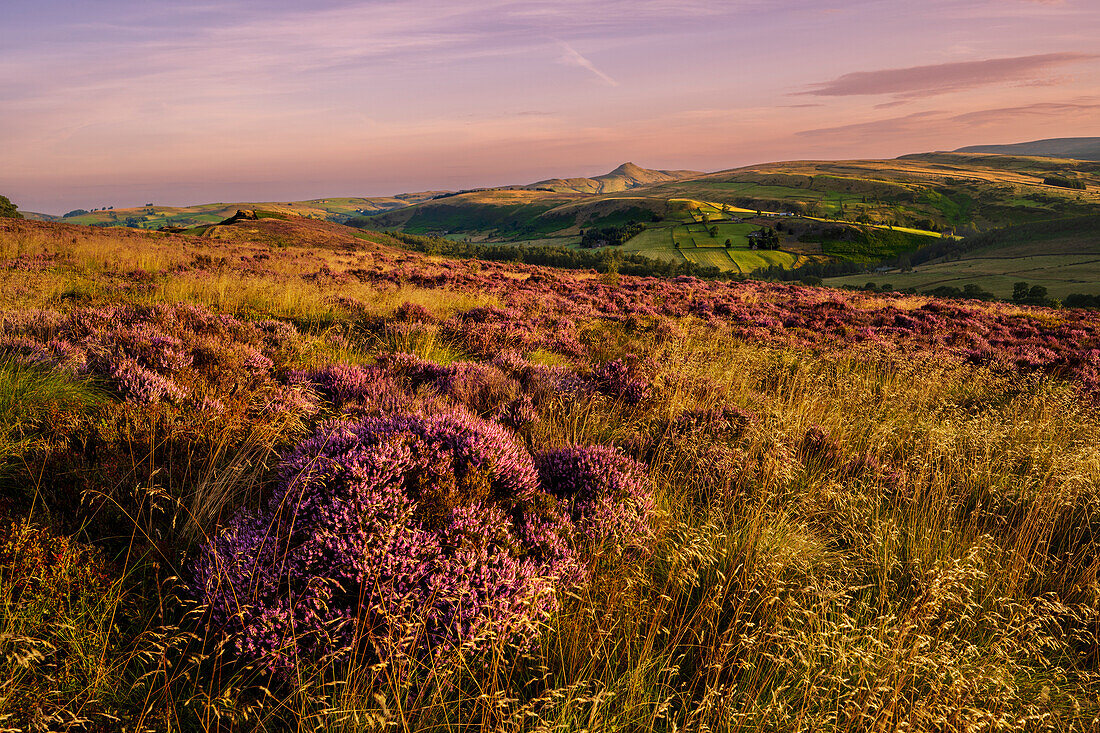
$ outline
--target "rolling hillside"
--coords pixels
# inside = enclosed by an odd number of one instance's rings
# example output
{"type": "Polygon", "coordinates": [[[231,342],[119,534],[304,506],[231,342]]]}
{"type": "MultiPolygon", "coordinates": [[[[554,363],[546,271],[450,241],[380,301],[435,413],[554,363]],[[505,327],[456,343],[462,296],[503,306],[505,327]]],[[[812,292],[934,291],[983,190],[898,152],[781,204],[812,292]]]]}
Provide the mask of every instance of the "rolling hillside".
{"type": "Polygon", "coordinates": [[[960,244],[954,251],[915,266],[911,271],[894,270],[889,272],[829,279],[826,284],[861,286],[872,280],[879,286],[887,284],[896,289],[916,289],[922,293],[942,287],[963,289],[973,285],[1004,299],[1011,297],[1015,283],[1022,281],[1046,288],[1050,297],[1062,299],[1073,293],[1100,295],[1100,214],[1063,220],[1021,225],[987,233],[960,244]]]}
{"type": "Polygon", "coordinates": [[[769,265],[795,267],[814,257],[874,262],[920,246],[926,237],[939,237],[943,233],[973,234],[1002,227],[1094,213],[1100,205],[1100,163],[974,153],[925,153],[888,160],[779,162],[638,185],[623,193],[577,193],[582,186],[533,186],[523,191],[499,189],[462,193],[351,221],[357,226],[487,242],[577,247],[583,231],[641,222],[647,229],[623,245],[623,250],[669,261],[691,261],[745,274],[769,265]],[[749,250],[745,232],[733,229],[750,218],[757,227],[788,219],[768,220],[767,213],[793,217],[809,227],[830,222],[845,229],[815,250],[805,246],[805,230],[783,237],[782,252],[737,256],[738,250],[749,250]],[[1053,179],[1074,182],[1084,188],[1068,188],[1047,182],[1053,179]],[[716,223],[721,231],[712,238],[707,231],[716,223]]]}
{"type": "MultiPolygon", "coordinates": [[[[799,161],[764,164],[635,187],[629,191],[630,206],[663,215],[670,200],[683,199],[705,201],[751,209],[793,212],[865,223],[883,223],[922,229],[950,228],[979,231],[1026,222],[1089,213],[1100,203],[1100,163],[957,153],[927,153],[890,160],[837,161],[799,161]],[[1051,176],[1068,177],[1085,185],[1080,191],[1043,183],[1051,176]]],[[[445,233],[478,234],[491,239],[516,239],[526,228],[566,236],[612,210],[623,208],[623,196],[612,194],[574,194],[535,190],[520,195],[512,191],[485,191],[449,197],[443,210],[438,199],[378,217],[379,226],[445,233]],[[488,226],[476,218],[463,219],[461,208],[468,205],[485,217],[487,207],[510,207],[518,203],[539,204],[524,211],[498,211],[488,226]]]]}
{"type": "Polygon", "coordinates": [[[1057,138],[1005,145],[981,145],[961,148],[955,152],[969,152],[1023,156],[1035,156],[1092,161],[1100,161],[1100,137],[1086,137],[1082,138],[1057,138]]]}
{"type": "Polygon", "coordinates": [[[440,191],[400,194],[390,197],[357,198],[353,197],[328,198],[291,202],[261,202],[215,203],[180,207],[152,204],[140,207],[104,209],[93,211],[77,210],[62,217],[32,214],[28,218],[66,223],[102,226],[128,226],[133,228],[156,229],[163,227],[191,227],[220,222],[241,209],[259,209],[300,216],[337,221],[351,217],[402,208],[430,199],[442,192],[440,191]]]}

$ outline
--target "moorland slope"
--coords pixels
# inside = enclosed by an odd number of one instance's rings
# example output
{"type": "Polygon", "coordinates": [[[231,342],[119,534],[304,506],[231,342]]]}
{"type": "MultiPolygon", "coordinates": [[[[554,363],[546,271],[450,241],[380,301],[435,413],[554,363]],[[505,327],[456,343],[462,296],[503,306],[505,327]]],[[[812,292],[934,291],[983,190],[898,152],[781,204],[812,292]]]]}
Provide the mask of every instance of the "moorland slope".
{"type": "Polygon", "coordinates": [[[645,278],[430,256],[401,250],[384,235],[295,217],[235,221],[197,236],[0,219],[0,708],[5,726],[18,729],[515,731],[542,730],[942,730],[1094,731],[1100,713],[1100,555],[1095,532],[1100,525],[1100,314],[1090,312],[851,292],[786,284],[645,278]]]}

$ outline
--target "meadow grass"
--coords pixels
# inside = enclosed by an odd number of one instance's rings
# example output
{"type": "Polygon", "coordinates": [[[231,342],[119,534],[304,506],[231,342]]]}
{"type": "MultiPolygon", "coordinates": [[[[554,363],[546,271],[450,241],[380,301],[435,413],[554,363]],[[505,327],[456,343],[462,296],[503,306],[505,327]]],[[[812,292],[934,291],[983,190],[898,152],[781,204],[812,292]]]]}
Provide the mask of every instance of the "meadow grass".
{"type": "Polygon", "coordinates": [[[23,453],[46,434],[64,431],[73,416],[92,410],[106,402],[108,398],[104,391],[91,380],[23,363],[9,357],[0,357],[0,486],[10,480],[8,474],[18,469],[23,453]]]}
{"type": "Polygon", "coordinates": [[[594,583],[570,596],[536,647],[519,656],[500,647],[485,661],[374,684],[343,677],[324,683],[340,692],[321,700],[287,703],[309,729],[352,730],[394,727],[404,730],[700,730],[1093,729],[1099,708],[1094,667],[1068,662],[1073,644],[1060,633],[1072,617],[1091,617],[1097,559],[1059,556],[1053,551],[1086,538],[1055,536],[1094,494],[1100,474],[1097,415],[1064,386],[931,361],[914,363],[857,358],[824,359],[690,337],[656,349],[668,396],[643,412],[597,401],[558,406],[539,427],[541,439],[556,442],[629,442],[640,423],[689,407],[720,401],[753,410],[761,417],[737,447],[736,472],[717,476],[691,445],[660,444],[652,465],[662,512],[662,539],[650,554],[603,561],[594,583]],[[869,453],[902,470],[891,488],[839,470],[846,457],[869,453]],[[825,427],[842,452],[816,460],[799,457],[797,447],[808,428],[825,427]]]}
{"type": "Polygon", "coordinates": [[[1100,256],[1087,254],[1077,255],[1047,255],[1037,254],[1026,257],[973,257],[955,261],[928,263],[911,271],[868,274],[828,279],[829,284],[836,286],[861,286],[872,280],[880,283],[888,283],[896,289],[917,288],[923,291],[944,285],[960,288],[972,283],[1005,299],[1011,298],[1015,282],[1023,281],[1045,287],[1051,297],[1062,298],[1071,293],[1100,294],[1100,256]]]}

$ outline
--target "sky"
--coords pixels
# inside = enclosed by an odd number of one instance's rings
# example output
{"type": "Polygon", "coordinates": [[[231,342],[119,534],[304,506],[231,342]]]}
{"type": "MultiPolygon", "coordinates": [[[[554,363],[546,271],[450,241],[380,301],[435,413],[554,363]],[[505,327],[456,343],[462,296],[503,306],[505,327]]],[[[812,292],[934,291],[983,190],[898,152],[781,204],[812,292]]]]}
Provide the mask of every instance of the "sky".
{"type": "Polygon", "coordinates": [[[713,171],[775,160],[881,158],[917,152],[1046,138],[1100,135],[1100,2],[1096,0],[694,0],[225,0],[4,0],[0,34],[0,191],[24,210],[56,214],[80,207],[293,200],[491,186],[605,173],[626,160],[651,168],[713,171]]]}

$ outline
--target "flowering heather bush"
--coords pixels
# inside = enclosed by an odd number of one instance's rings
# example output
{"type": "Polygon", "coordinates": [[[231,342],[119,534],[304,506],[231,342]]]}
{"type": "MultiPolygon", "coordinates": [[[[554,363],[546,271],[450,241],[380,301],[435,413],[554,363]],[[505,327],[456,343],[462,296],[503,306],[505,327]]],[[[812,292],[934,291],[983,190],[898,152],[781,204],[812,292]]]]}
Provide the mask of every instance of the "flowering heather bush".
{"type": "Polygon", "coordinates": [[[242,655],[266,659],[273,669],[288,669],[298,659],[316,660],[365,646],[388,659],[463,647],[478,647],[491,637],[519,640],[532,636],[540,619],[554,607],[554,581],[576,566],[565,539],[570,529],[554,511],[552,499],[541,491],[531,458],[502,427],[458,411],[432,416],[408,414],[326,424],[284,460],[276,489],[263,511],[244,511],[205,547],[194,571],[194,591],[209,605],[212,622],[232,635],[242,655]]]}
{"type": "Polygon", "coordinates": [[[254,325],[192,305],[114,306],[78,309],[64,315],[41,311],[16,319],[5,315],[0,340],[0,349],[28,362],[39,363],[74,372],[107,378],[129,400],[141,403],[184,399],[199,382],[203,394],[210,389],[232,391],[273,385],[273,355],[285,359],[301,348],[301,339],[292,325],[270,320],[254,325]]]}
{"type": "Polygon", "coordinates": [[[562,500],[576,528],[576,541],[594,548],[616,545],[641,546],[652,536],[649,524],[654,508],[654,501],[644,468],[637,462],[612,448],[602,446],[573,447],[542,451],[534,456],[543,488],[562,500]]]}
{"type": "Polygon", "coordinates": [[[616,359],[599,366],[592,371],[591,377],[598,390],[602,393],[621,400],[627,404],[637,404],[649,398],[651,394],[651,384],[638,376],[639,358],[632,354],[623,359],[616,359]]]}
{"type": "Polygon", "coordinates": [[[435,319],[430,310],[421,305],[406,302],[397,309],[394,315],[394,319],[401,322],[422,322],[429,323],[434,321],[435,319]]]}
{"type": "Polygon", "coordinates": [[[120,392],[128,398],[141,403],[155,403],[164,400],[178,401],[187,396],[187,391],[172,380],[140,364],[137,360],[127,357],[110,360],[107,366],[107,372],[114,381],[120,392]]]}
{"type": "Polygon", "coordinates": [[[374,412],[392,412],[408,408],[414,399],[396,384],[387,370],[377,366],[366,367],[342,364],[334,364],[308,372],[293,372],[290,378],[293,383],[312,384],[338,410],[346,410],[365,413],[374,412]]]}
{"type": "Polygon", "coordinates": [[[409,354],[386,354],[380,356],[378,362],[383,369],[405,380],[414,391],[427,386],[446,396],[480,416],[501,420],[512,428],[535,421],[537,417],[532,399],[524,393],[522,385],[496,365],[473,362],[456,362],[449,365],[438,365],[409,354]]]}
{"type": "MultiPolygon", "coordinates": [[[[308,385],[303,383],[283,384],[267,390],[264,401],[255,408],[258,415],[268,418],[275,418],[295,416],[303,418],[310,418],[316,415],[320,410],[320,399],[314,390],[308,385]]],[[[204,402],[199,409],[207,409],[210,414],[219,414],[225,411],[224,404],[215,398],[215,403],[222,406],[217,409],[210,410],[211,405],[205,402],[210,398],[204,398],[204,402]]]]}
{"type": "Polygon", "coordinates": [[[592,381],[572,370],[561,366],[550,366],[531,363],[516,351],[504,351],[495,356],[491,363],[505,372],[519,382],[525,396],[529,398],[534,406],[541,406],[559,397],[572,398],[579,395],[590,394],[594,391],[592,381]]]}

